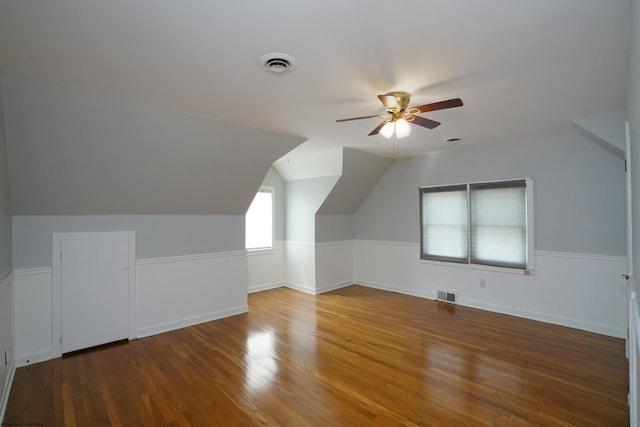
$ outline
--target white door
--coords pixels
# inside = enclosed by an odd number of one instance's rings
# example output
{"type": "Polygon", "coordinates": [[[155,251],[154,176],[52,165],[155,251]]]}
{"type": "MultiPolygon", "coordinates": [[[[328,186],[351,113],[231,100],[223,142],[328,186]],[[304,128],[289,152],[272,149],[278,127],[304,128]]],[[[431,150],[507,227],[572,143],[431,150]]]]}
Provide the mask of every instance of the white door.
{"type": "Polygon", "coordinates": [[[99,237],[97,238],[74,238],[62,239],[60,243],[60,281],[61,349],[64,353],[129,338],[129,241],[127,237],[99,237]]]}

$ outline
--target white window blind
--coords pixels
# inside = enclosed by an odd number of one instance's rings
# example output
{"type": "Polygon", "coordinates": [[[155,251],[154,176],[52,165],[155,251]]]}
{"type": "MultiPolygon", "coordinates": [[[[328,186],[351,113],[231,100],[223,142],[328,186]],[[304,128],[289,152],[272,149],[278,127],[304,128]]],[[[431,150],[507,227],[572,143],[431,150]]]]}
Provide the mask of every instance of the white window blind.
{"type": "Polygon", "coordinates": [[[466,184],[451,186],[420,188],[421,228],[421,259],[488,265],[511,268],[527,268],[528,255],[527,180],[521,180],[466,184]]]}
{"type": "Polygon", "coordinates": [[[422,253],[424,258],[443,261],[462,262],[466,263],[468,258],[468,242],[467,189],[465,185],[423,189],[422,202],[422,253]]]}
{"type": "Polygon", "coordinates": [[[270,189],[261,189],[254,198],[245,216],[245,231],[246,249],[267,249],[272,247],[273,235],[273,191],[270,189]]]}
{"type": "Polygon", "coordinates": [[[470,218],[471,228],[470,263],[481,264],[517,268],[526,268],[527,256],[527,228],[526,189],[525,180],[517,181],[480,184],[470,184],[470,218]]]}

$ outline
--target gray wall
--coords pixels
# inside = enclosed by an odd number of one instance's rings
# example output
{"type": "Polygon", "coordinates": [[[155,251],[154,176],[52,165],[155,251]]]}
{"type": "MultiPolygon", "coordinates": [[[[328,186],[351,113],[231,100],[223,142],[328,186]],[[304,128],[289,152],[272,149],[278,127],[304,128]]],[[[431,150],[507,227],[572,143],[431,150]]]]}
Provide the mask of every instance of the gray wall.
{"type": "Polygon", "coordinates": [[[419,242],[419,219],[418,188],[422,186],[531,177],[534,181],[535,249],[541,250],[622,256],[625,255],[624,162],[574,131],[540,138],[480,148],[454,150],[397,161],[395,167],[390,168],[354,216],[354,234],[356,239],[408,242],[419,242]]]}
{"type": "Polygon", "coordinates": [[[2,86],[0,83],[0,281],[4,279],[11,271],[12,262],[11,243],[12,239],[11,220],[11,204],[9,187],[8,168],[5,127],[3,93],[2,86]]]}
{"type": "Polygon", "coordinates": [[[52,233],[73,232],[122,231],[136,231],[136,259],[163,257],[244,250],[244,215],[223,216],[203,215],[180,215],[176,216],[154,215],[75,216],[14,216],[13,221],[13,269],[19,269],[52,266],[52,233]]]}
{"type": "Polygon", "coordinates": [[[316,232],[316,243],[326,242],[330,242],[353,239],[353,214],[317,214],[315,224],[316,232]]]}
{"type": "Polygon", "coordinates": [[[326,177],[287,181],[286,186],[287,197],[286,202],[286,240],[291,241],[310,243],[316,243],[315,229],[316,221],[316,214],[321,205],[340,177],[339,175],[326,177]]]}
{"type": "Polygon", "coordinates": [[[266,186],[274,187],[274,241],[284,241],[286,238],[286,191],[285,182],[275,168],[271,167],[261,185],[266,186]]]}

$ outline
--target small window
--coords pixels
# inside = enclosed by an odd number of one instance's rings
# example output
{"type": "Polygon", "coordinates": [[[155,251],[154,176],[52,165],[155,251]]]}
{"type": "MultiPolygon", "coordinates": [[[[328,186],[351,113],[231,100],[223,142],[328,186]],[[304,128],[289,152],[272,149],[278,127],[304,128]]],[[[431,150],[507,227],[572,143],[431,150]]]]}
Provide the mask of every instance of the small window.
{"type": "Polygon", "coordinates": [[[273,248],[273,188],[265,187],[261,187],[251,204],[245,216],[245,231],[246,249],[250,250],[267,249],[273,248]]]}
{"type": "Polygon", "coordinates": [[[531,244],[531,200],[529,180],[522,180],[467,184],[435,187],[420,188],[421,230],[421,259],[443,261],[522,269],[528,269],[531,244]]]}

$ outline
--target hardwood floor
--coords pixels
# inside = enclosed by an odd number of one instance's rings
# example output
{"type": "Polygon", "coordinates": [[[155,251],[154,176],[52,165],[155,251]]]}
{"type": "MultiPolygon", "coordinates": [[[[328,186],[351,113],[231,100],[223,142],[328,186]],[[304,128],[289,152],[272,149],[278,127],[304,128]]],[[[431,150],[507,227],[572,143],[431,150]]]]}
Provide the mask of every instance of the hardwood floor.
{"type": "Polygon", "coordinates": [[[4,421],[7,425],[84,426],[282,426],[441,426],[445,425],[552,426],[559,425],[628,426],[628,383],[624,341],[590,333],[358,286],[351,286],[316,297],[284,288],[249,295],[250,313],[150,337],[83,352],[17,370],[4,421]]]}

